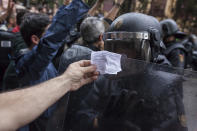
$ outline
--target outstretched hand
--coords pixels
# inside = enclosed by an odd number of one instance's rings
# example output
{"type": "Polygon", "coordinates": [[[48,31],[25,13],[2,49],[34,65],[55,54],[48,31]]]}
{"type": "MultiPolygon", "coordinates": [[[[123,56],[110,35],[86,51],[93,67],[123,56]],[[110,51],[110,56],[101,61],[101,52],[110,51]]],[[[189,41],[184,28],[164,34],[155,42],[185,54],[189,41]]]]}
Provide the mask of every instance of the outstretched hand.
{"type": "Polygon", "coordinates": [[[91,65],[91,62],[88,60],[81,60],[83,61],[76,62],[70,65],[67,70],[64,74],[64,76],[68,79],[71,86],[70,91],[74,91],[80,88],[80,87],[93,81],[96,80],[99,74],[100,73],[96,72],[96,67],[95,65],[91,65]]]}

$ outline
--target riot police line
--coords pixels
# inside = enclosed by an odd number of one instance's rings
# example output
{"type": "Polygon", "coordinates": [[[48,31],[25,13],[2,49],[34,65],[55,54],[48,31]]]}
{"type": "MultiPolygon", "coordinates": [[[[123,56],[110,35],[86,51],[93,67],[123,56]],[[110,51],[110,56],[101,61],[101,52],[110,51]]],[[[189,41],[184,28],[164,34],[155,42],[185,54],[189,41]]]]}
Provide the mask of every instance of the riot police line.
{"type": "MultiPolygon", "coordinates": [[[[183,36],[176,36],[177,40],[178,38],[179,40],[173,43],[163,51],[163,54],[168,58],[170,54],[173,50],[179,49],[183,51],[185,54],[184,58],[185,63],[183,67],[186,69],[187,68],[191,68],[191,66],[193,70],[196,70],[197,66],[196,67],[197,61],[197,38],[195,34],[188,35],[186,34],[180,34],[183,36]]],[[[0,48],[1,56],[0,55],[1,61],[0,60],[1,69],[2,71],[5,70],[9,63],[12,58],[13,54],[12,51],[14,46],[14,42],[12,41],[15,36],[14,33],[1,30],[0,32],[1,46],[0,48]]],[[[75,32],[77,31],[76,28],[73,28],[73,31],[71,31],[70,35],[67,36],[64,43],[71,44],[78,38],[79,38],[79,32],[75,32]]],[[[170,28],[177,28],[175,30],[179,30],[177,25],[173,25],[174,23],[168,27],[170,32],[174,32],[172,31],[174,30],[170,28]]],[[[2,77],[4,72],[2,72],[1,75],[2,77]]],[[[178,58],[176,59],[180,59],[182,58],[178,58]]],[[[176,64],[175,67],[177,67],[176,64]]],[[[170,33],[172,34],[174,33],[170,33]]]]}
{"type": "MultiPolygon", "coordinates": [[[[91,52],[101,50],[103,42],[105,43],[105,50],[120,54],[124,54],[128,57],[122,57],[121,61],[122,71],[116,76],[101,75],[98,80],[88,85],[76,92],[67,94],[54,108],[52,115],[47,120],[42,118],[38,119],[30,124],[30,128],[34,126],[34,129],[44,128],[48,131],[53,130],[80,130],[85,131],[89,130],[94,131],[100,131],[111,130],[118,131],[122,130],[137,131],[185,131],[189,130],[194,131],[195,125],[191,122],[195,120],[190,113],[188,106],[190,106],[195,109],[195,105],[186,103],[191,99],[195,101],[195,94],[191,94],[191,98],[186,97],[188,93],[186,89],[190,89],[194,92],[196,91],[193,85],[195,85],[196,76],[194,72],[174,68],[166,67],[166,65],[170,65],[167,58],[169,48],[163,44],[162,35],[162,29],[157,19],[151,16],[138,13],[128,13],[122,15],[115,20],[113,22],[106,33],[99,29],[104,28],[100,19],[91,17],[84,20],[80,26],[81,32],[90,28],[90,32],[86,32],[88,36],[81,34],[83,42],[81,44],[75,43],[68,49],[63,51],[59,67],[59,72],[64,72],[70,63],[83,59],[90,59],[91,52]],[[189,79],[185,85],[183,76],[189,79]],[[190,119],[188,124],[185,119],[190,119]]],[[[169,51],[176,49],[180,49],[184,51],[188,51],[188,55],[178,54],[177,57],[180,62],[186,61],[184,58],[190,58],[189,54],[194,57],[188,65],[193,67],[195,62],[195,39],[189,37],[182,42],[180,47],[176,45],[169,51]]],[[[76,34],[69,28],[70,33],[66,34],[68,39],[70,35],[76,34]]],[[[53,45],[56,39],[48,39],[53,41],[48,45],[53,45]]],[[[62,15],[61,12],[65,13],[64,10],[60,10],[58,15],[62,15]]],[[[63,39],[61,35],[56,35],[57,38],[63,39]]],[[[54,45],[50,47],[57,49],[60,48],[54,45]]],[[[50,28],[48,29],[55,32],[54,28],[50,28]]],[[[49,57],[55,55],[48,50],[52,55],[49,57]]],[[[196,114],[194,109],[192,113],[196,114]]],[[[52,27],[56,25],[52,23],[52,27]]],[[[43,38],[41,40],[45,44],[43,38]]],[[[72,27],[73,31],[76,28],[72,27]]],[[[22,75],[26,70],[23,70],[22,75]]],[[[54,17],[58,19],[60,17],[54,17]]]]}

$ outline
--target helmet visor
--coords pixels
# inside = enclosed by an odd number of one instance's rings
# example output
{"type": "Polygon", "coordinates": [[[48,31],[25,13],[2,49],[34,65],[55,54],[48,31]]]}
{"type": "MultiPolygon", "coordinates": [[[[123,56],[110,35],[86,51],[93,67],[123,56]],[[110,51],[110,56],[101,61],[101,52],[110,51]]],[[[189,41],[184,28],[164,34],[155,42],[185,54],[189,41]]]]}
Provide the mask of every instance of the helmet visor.
{"type": "MultiPolygon", "coordinates": [[[[103,39],[105,43],[105,50],[112,52],[118,53],[121,54],[126,54],[129,58],[145,60],[148,59],[146,58],[145,57],[150,57],[150,45],[148,41],[149,39],[149,33],[145,32],[108,32],[103,35],[103,39]]],[[[149,59],[151,58],[148,58],[149,59]]]]}

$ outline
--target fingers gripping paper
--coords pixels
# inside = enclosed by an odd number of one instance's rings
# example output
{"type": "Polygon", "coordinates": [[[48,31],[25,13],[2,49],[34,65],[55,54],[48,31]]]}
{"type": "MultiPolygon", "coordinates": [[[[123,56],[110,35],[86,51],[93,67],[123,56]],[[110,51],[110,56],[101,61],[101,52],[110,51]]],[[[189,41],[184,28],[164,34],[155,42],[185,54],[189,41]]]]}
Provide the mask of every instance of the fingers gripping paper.
{"type": "Polygon", "coordinates": [[[121,66],[121,55],[119,54],[113,53],[106,51],[100,51],[96,52],[92,52],[91,55],[91,64],[93,64],[97,66],[97,71],[101,72],[99,73],[102,74],[116,74],[121,71],[122,71],[121,66]]]}

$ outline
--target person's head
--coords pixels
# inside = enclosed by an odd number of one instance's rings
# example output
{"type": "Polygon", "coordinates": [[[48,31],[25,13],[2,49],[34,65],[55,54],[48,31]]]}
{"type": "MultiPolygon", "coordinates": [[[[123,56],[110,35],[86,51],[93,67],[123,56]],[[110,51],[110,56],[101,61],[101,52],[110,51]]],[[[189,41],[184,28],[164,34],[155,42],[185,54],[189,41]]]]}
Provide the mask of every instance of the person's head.
{"type": "Polygon", "coordinates": [[[39,12],[36,7],[37,6],[32,5],[30,9],[30,12],[34,13],[38,13],[39,12]]]}
{"type": "Polygon", "coordinates": [[[17,10],[17,14],[16,19],[17,25],[20,26],[21,22],[22,22],[23,18],[24,15],[30,11],[23,9],[19,9],[21,10],[17,10]]]}
{"type": "Polygon", "coordinates": [[[8,20],[8,27],[10,28],[14,28],[16,25],[16,15],[15,14],[11,14],[11,15],[8,20]]]}
{"type": "Polygon", "coordinates": [[[46,29],[50,23],[49,17],[48,16],[44,14],[32,13],[26,13],[24,17],[20,27],[20,30],[24,40],[29,48],[31,49],[32,48],[39,43],[40,38],[42,37],[46,29]]]}
{"type": "Polygon", "coordinates": [[[103,38],[105,42],[105,50],[111,51],[116,53],[125,54],[130,58],[138,59],[148,61],[154,61],[155,58],[157,58],[160,52],[160,48],[164,46],[161,40],[161,30],[160,25],[157,19],[151,16],[145,15],[146,14],[134,13],[128,13],[123,15],[122,15],[115,20],[114,21],[111,25],[108,32],[104,34],[103,38]]]}
{"type": "Polygon", "coordinates": [[[102,36],[105,31],[105,28],[103,22],[99,18],[95,17],[89,17],[85,19],[81,24],[80,29],[81,35],[83,39],[83,43],[87,45],[93,45],[102,50],[103,50],[104,46],[104,42],[103,41],[102,36]]]}
{"type": "Polygon", "coordinates": [[[47,8],[45,7],[43,8],[42,9],[42,13],[48,14],[47,13],[47,8]]]}
{"type": "Polygon", "coordinates": [[[182,38],[186,36],[186,34],[182,32],[180,32],[179,28],[176,22],[172,19],[166,19],[161,21],[160,20],[161,29],[162,27],[162,32],[164,43],[174,42],[176,39],[177,38],[182,38]]]}

